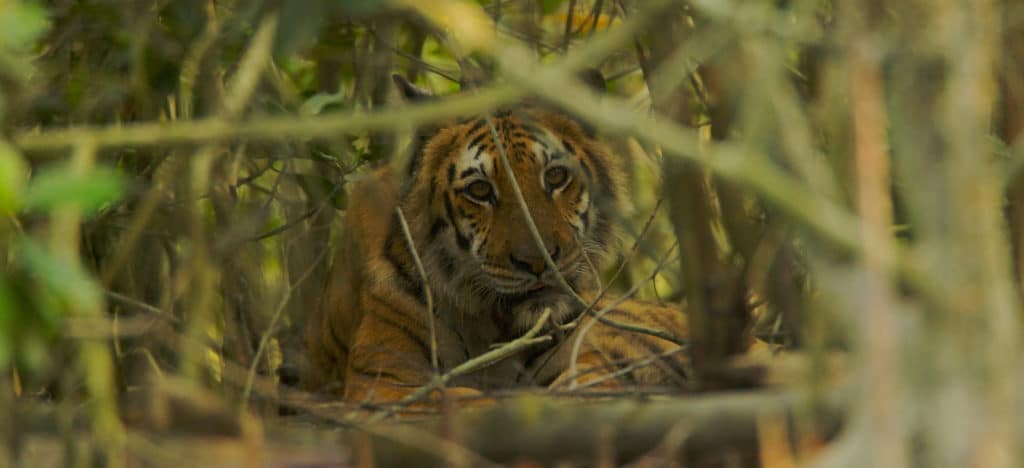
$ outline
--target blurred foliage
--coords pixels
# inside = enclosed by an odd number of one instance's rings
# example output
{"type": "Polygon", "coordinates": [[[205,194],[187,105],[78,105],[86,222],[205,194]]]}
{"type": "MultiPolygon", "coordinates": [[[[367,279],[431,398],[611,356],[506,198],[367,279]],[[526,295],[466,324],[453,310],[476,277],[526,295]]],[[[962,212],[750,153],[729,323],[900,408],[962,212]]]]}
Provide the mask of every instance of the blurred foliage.
{"type": "Polygon", "coordinates": [[[1014,1],[649,0],[254,0],[0,0],[0,417],[14,422],[0,429],[0,461],[18,457],[23,422],[40,413],[60,415],[47,428],[67,436],[92,421],[85,448],[65,436],[65,458],[123,465],[124,448],[156,465],[169,459],[132,431],[219,431],[251,440],[262,438],[254,413],[272,430],[288,391],[302,317],[316,305],[344,212],[346,186],[372,167],[405,161],[413,129],[399,118],[388,129],[358,125],[369,114],[401,109],[389,77],[396,72],[441,95],[460,93],[463,82],[539,96],[595,125],[630,166],[632,209],[625,214],[624,252],[602,277],[616,295],[636,287],[638,298],[685,303],[692,320],[693,391],[713,392],[741,387],[730,363],[753,335],[803,354],[808,371],[787,382],[815,398],[793,423],[796,440],[810,415],[831,394],[830,355],[848,353],[856,385],[841,392],[852,421],[836,446],[872,449],[828,452],[826,466],[1014,466],[1021,453],[1019,339],[1024,233],[1021,130],[1024,124],[1024,9],[1014,1]],[[607,95],[596,99],[570,74],[584,67],[598,68],[606,77],[607,95]],[[194,121],[228,133],[184,140],[165,136],[194,121]],[[238,138],[234,130],[268,122],[280,125],[252,138],[238,138]],[[275,33],[267,51],[259,50],[254,39],[268,27],[275,33]],[[328,133],[317,129],[326,123],[359,130],[328,133]],[[313,129],[286,131],[293,118],[313,129]]]}

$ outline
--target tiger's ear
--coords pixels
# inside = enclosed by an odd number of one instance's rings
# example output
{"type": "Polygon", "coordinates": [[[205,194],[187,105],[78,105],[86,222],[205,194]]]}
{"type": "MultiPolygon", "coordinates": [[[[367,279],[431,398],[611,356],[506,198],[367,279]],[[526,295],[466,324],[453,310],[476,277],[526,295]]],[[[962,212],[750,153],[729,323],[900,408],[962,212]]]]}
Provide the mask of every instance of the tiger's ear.
{"type": "Polygon", "coordinates": [[[400,92],[407,101],[412,102],[416,102],[435,99],[437,97],[425,89],[415,85],[412,83],[405,77],[399,74],[393,74],[392,78],[400,92]]]}

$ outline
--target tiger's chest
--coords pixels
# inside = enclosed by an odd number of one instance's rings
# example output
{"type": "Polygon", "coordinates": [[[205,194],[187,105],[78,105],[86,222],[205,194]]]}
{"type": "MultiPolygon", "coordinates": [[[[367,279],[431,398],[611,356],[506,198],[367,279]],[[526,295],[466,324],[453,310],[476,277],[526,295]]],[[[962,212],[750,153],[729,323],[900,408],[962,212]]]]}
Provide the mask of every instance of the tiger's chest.
{"type": "Polygon", "coordinates": [[[507,357],[492,361],[486,358],[487,353],[521,336],[522,334],[509,331],[507,324],[484,314],[446,314],[441,313],[438,317],[439,360],[444,373],[468,364],[475,367],[478,363],[480,368],[453,380],[453,385],[464,386],[480,389],[505,389],[533,385],[531,367],[537,356],[541,355],[555,346],[555,340],[535,344],[507,357]]]}

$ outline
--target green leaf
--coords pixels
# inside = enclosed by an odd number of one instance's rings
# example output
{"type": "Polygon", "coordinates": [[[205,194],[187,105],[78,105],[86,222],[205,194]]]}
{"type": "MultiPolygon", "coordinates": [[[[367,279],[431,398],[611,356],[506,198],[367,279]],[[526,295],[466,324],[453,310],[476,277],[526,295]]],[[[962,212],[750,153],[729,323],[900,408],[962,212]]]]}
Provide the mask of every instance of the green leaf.
{"type": "Polygon", "coordinates": [[[312,116],[319,115],[326,106],[337,104],[344,103],[346,96],[344,89],[336,93],[317,93],[306,100],[299,108],[299,114],[302,116],[312,116]]]}
{"type": "Polygon", "coordinates": [[[67,164],[45,170],[30,180],[23,202],[25,208],[31,210],[50,210],[59,206],[76,206],[87,214],[93,213],[105,205],[120,198],[126,184],[124,178],[113,169],[99,167],[86,174],[76,174],[67,164]]]}
{"type": "Polygon", "coordinates": [[[0,213],[11,213],[17,211],[19,202],[20,195],[27,171],[27,167],[22,157],[15,148],[4,141],[0,140],[0,213]]]}
{"type": "Polygon", "coordinates": [[[564,2],[564,0],[538,0],[540,4],[543,14],[547,15],[552,13],[558,9],[564,2]]]}
{"type": "MultiPolygon", "coordinates": [[[[49,294],[55,295],[69,304],[84,308],[95,308],[101,306],[101,289],[94,279],[78,265],[61,259],[32,239],[23,236],[17,243],[17,249],[18,258],[28,272],[47,288],[49,294]]],[[[60,320],[59,316],[43,317],[53,321],[60,320]]]]}
{"type": "Polygon", "coordinates": [[[7,0],[9,1],[0,1],[0,48],[22,51],[30,48],[49,28],[50,24],[48,11],[43,7],[32,2],[7,0]]]}

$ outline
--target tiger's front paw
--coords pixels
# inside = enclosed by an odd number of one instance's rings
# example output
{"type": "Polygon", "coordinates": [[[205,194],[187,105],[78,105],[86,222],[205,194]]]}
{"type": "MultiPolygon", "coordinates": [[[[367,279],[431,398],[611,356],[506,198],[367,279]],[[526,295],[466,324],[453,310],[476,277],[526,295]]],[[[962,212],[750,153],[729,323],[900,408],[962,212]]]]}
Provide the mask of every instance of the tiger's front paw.
{"type": "Polygon", "coordinates": [[[512,309],[513,321],[513,332],[521,334],[532,328],[543,315],[546,309],[551,311],[545,330],[552,325],[559,325],[569,322],[574,318],[576,310],[573,298],[563,294],[549,293],[527,299],[512,309]]]}

